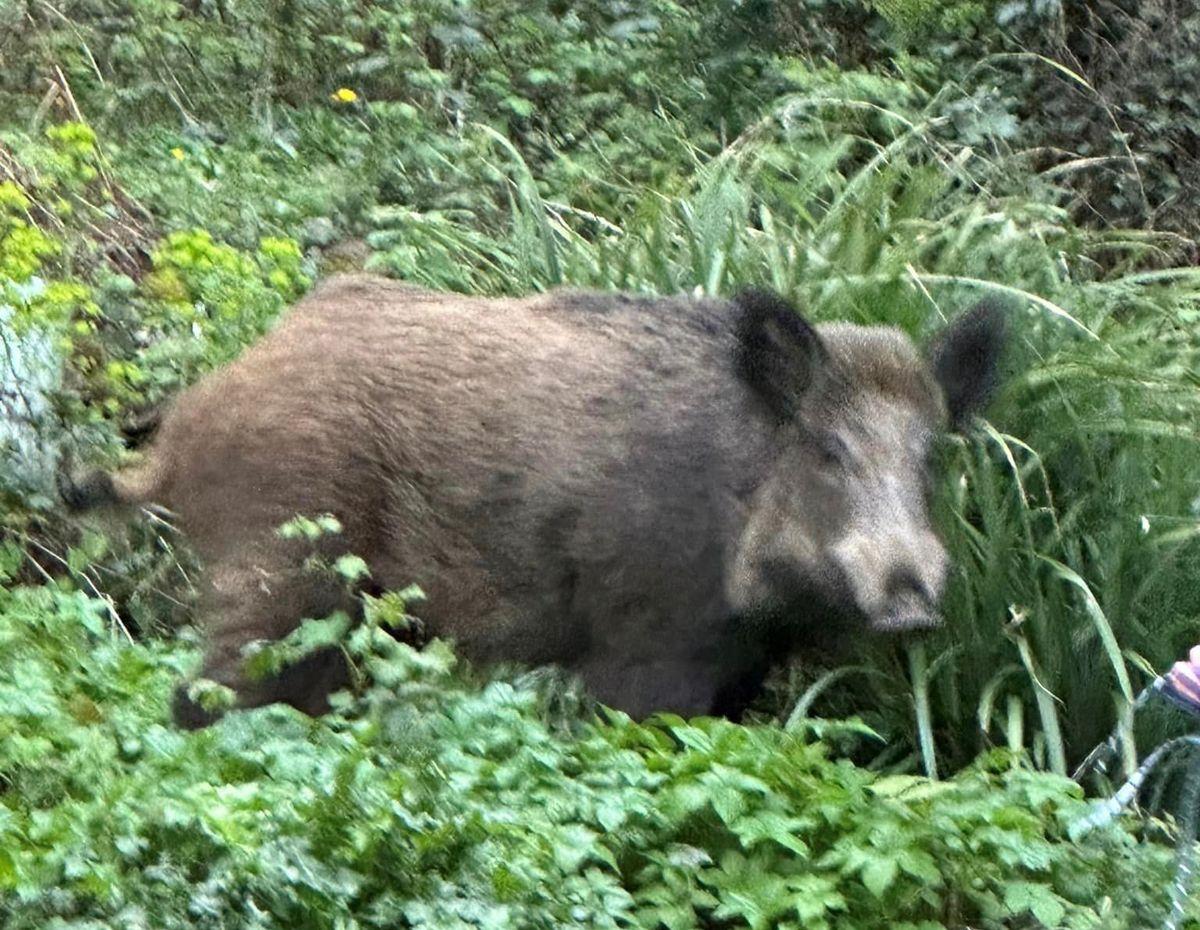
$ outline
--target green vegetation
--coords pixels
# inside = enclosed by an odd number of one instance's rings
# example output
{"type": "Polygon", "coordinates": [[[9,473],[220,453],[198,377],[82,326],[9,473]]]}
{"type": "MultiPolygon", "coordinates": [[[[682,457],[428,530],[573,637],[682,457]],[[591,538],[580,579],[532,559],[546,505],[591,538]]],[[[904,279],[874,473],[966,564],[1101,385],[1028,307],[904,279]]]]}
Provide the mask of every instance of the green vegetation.
{"type": "Polygon", "coordinates": [[[544,723],[544,702],[528,684],[464,682],[443,645],[416,653],[376,626],[362,626],[347,642],[372,684],[336,718],[316,723],[282,706],[233,716],[206,732],[186,735],[164,724],[170,689],[193,652],[156,643],[130,646],[115,637],[99,601],[44,587],[0,593],[0,660],[6,670],[0,761],[6,796],[22,800],[0,818],[0,881],[8,928],[382,927],[563,927],[935,928],[941,926],[1145,927],[1161,912],[1172,864],[1169,850],[1115,829],[1080,847],[1066,841],[1066,826],[1085,812],[1079,790],[1063,778],[1016,769],[1001,752],[950,782],[877,775],[831,759],[815,733],[837,742],[845,724],[794,734],[709,720],[580,725],[571,737],[544,723]]]}
{"type": "MultiPolygon", "coordinates": [[[[290,0],[80,0],[67,15],[48,2],[0,4],[0,629],[0,909],[10,926],[267,926],[1020,927],[1147,926],[1162,918],[1168,851],[1118,829],[1071,846],[1064,827],[1083,807],[1063,775],[1118,722],[1132,736],[1131,696],[1200,637],[1200,269],[1196,265],[1196,17],[1158,7],[1133,15],[1109,0],[1066,11],[1054,3],[797,0],[741,3],[290,0]],[[569,285],[725,294],[748,282],[776,287],[818,318],[895,323],[922,337],[985,293],[1008,300],[1018,321],[1011,375],[986,424],[943,444],[940,521],[955,560],[944,631],[909,653],[889,643],[788,671],[760,707],[789,725],[579,723],[556,692],[456,675],[441,645],[416,654],[366,630],[347,633],[367,676],[343,715],[310,724],[281,709],[232,716],[211,732],[187,737],[166,727],[166,694],[194,657],[185,631],[192,570],[183,541],[149,518],[128,532],[80,530],[56,508],[52,472],[61,455],[113,463],[123,455],[119,426],[253,341],[320,272],[363,265],[439,288],[501,295],[569,285]],[[908,778],[932,770],[955,778],[936,785],[908,778]],[[870,768],[830,761],[829,746],[870,768]],[[1176,54],[1151,55],[1159,36],[1176,54]]],[[[1148,713],[1135,735],[1142,754],[1179,727],[1177,716],[1148,713]]],[[[1179,768],[1158,792],[1177,794],[1179,768]]]]}

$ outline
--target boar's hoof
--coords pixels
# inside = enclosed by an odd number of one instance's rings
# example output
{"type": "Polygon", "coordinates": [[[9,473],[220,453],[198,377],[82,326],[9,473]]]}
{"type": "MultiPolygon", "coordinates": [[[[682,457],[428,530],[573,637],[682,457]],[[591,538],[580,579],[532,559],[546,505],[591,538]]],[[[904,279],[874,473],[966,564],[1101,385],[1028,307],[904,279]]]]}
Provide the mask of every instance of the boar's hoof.
{"type": "Polygon", "coordinates": [[[203,729],[220,719],[221,713],[206,710],[197,702],[188,697],[188,684],[181,684],[175,691],[172,710],[174,722],[182,729],[191,730],[203,729]]]}

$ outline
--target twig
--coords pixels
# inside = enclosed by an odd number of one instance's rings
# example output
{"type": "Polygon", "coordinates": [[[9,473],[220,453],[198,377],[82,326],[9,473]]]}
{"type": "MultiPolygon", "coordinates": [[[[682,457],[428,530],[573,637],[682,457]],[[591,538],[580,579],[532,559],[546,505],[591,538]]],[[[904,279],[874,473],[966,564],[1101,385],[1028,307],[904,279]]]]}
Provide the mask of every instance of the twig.
{"type": "MultiPolygon", "coordinates": [[[[147,585],[147,590],[156,596],[159,597],[184,610],[188,609],[188,605],[159,588],[152,585],[147,585]]],[[[103,565],[95,565],[90,566],[91,570],[118,578],[126,578],[122,573],[103,565]]]]}
{"type": "Polygon", "coordinates": [[[50,108],[60,95],[59,85],[51,81],[47,90],[38,105],[32,118],[30,127],[31,131],[35,131],[42,121],[50,108]]]}
{"type": "Polygon", "coordinates": [[[22,549],[23,553],[28,560],[42,576],[47,583],[54,584],[54,579],[38,561],[33,556],[27,549],[22,549]]]}
{"type": "Polygon", "coordinates": [[[31,537],[23,536],[24,541],[32,545],[64,566],[73,575],[81,578],[97,599],[102,601],[105,605],[111,621],[124,635],[130,644],[134,642],[133,638],[116,610],[114,601],[110,596],[100,591],[90,576],[85,571],[76,571],[66,559],[46,547],[31,537]]]}
{"type": "Polygon", "coordinates": [[[46,10],[58,17],[75,35],[86,55],[99,82],[102,86],[106,84],[102,72],[81,31],[75,23],[61,11],[46,0],[40,0],[40,5],[46,10]]]}

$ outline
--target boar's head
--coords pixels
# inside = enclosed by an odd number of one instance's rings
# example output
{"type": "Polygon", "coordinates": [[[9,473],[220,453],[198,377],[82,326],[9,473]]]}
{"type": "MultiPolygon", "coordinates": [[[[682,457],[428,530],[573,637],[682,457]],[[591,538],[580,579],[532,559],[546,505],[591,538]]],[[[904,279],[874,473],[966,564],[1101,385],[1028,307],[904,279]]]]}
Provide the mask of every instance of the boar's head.
{"type": "Polygon", "coordinates": [[[938,602],[947,577],[948,555],[932,524],[929,506],[932,443],[940,429],[960,427],[986,400],[993,385],[1004,333],[1003,311],[985,302],[942,331],[924,356],[900,330],[838,323],[812,327],[797,313],[772,296],[751,291],[740,298],[744,312],[741,367],[763,401],[776,432],[772,464],[750,504],[750,513],[733,561],[726,594],[736,612],[794,616],[840,617],[877,632],[917,631],[939,625],[938,602]]]}

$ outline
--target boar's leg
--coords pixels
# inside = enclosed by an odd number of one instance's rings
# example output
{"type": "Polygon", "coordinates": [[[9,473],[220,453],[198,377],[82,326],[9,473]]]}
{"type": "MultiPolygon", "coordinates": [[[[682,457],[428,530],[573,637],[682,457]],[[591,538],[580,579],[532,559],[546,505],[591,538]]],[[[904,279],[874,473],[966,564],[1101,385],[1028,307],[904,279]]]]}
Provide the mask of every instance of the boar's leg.
{"type": "MultiPolygon", "coordinates": [[[[254,707],[276,702],[285,702],[313,716],[328,711],[328,695],[348,682],[348,670],[341,652],[334,648],[319,650],[285,669],[280,675],[264,680],[250,680],[243,672],[243,648],[253,641],[280,639],[296,627],[302,618],[321,618],[339,610],[354,611],[355,600],[334,581],[296,567],[294,562],[278,563],[269,553],[212,566],[207,573],[208,584],[201,605],[200,624],[210,639],[201,676],[232,688],[238,695],[238,707],[254,707]]],[[[188,697],[186,684],[176,690],[173,712],[177,725],[191,729],[210,725],[216,717],[188,697]]]]}
{"type": "Polygon", "coordinates": [[[626,713],[638,721],[656,712],[670,712],[686,717],[713,714],[724,679],[709,663],[694,658],[676,657],[652,658],[645,656],[617,656],[608,655],[588,658],[577,669],[590,693],[600,702],[626,713]]]}

